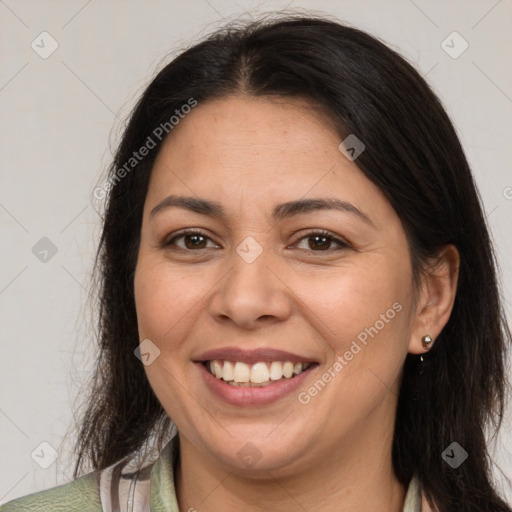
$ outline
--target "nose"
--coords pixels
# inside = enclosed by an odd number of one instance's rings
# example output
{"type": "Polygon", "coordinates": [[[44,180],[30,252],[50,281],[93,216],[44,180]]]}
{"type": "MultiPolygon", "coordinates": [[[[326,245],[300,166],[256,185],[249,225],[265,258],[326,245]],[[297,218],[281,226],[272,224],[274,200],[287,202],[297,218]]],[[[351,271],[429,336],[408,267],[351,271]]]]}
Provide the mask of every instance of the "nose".
{"type": "Polygon", "coordinates": [[[241,328],[251,330],[283,321],[290,316],[292,300],[287,285],[279,274],[275,261],[264,252],[256,260],[249,263],[234,252],[229,263],[231,269],[221,280],[209,304],[210,313],[217,322],[227,323],[231,322],[241,328]]]}

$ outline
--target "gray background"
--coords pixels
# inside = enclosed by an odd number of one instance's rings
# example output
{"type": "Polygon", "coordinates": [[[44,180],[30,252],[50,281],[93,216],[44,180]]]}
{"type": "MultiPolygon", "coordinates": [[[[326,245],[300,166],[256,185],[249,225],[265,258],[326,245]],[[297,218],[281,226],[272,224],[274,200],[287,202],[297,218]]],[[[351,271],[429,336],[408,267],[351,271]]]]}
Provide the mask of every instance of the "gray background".
{"type": "MultiPolygon", "coordinates": [[[[94,357],[88,297],[90,270],[99,232],[99,217],[91,203],[92,193],[110,159],[127,113],[156,70],[179,50],[227,20],[280,8],[312,10],[328,13],[382,38],[415,64],[438,93],[456,125],[476,177],[498,252],[508,315],[511,311],[511,254],[510,222],[512,209],[511,143],[512,139],[511,0],[435,1],[420,0],[370,1],[286,1],[263,2],[214,0],[168,1],[28,1],[0,0],[0,130],[0,220],[2,256],[0,271],[1,344],[0,381],[0,503],[69,480],[72,468],[73,410],[83,397],[80,389],[91,370],[94,357]],[[50,56],[52,40],[41,32],[47,31],[59,46],[50,56]],[[469,48],[456,58],[466,43],[469,48]]],[[[512,478],[512,440],[510,410],[494,456],[508,477],[512,478]]]]}

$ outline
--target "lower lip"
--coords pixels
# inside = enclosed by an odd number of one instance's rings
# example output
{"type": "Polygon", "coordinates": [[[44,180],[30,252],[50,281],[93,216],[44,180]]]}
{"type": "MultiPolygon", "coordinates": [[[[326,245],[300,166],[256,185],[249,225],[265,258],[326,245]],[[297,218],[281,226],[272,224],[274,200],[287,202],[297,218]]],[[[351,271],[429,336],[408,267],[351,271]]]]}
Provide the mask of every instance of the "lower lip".
{"type": "Polygon", "coordinates": [[[203,363],[197,363],[200,371],[209,389],[217,396],[229,404],[236,406],[253,406],[270,404],[294,392],[317,366],[316,364],[312,365],[300,374],[292,378],[280,380],[272,384],[261,387],[239,387],[233,386],[220,379],[213,376],[206,368],[203,363]]]}

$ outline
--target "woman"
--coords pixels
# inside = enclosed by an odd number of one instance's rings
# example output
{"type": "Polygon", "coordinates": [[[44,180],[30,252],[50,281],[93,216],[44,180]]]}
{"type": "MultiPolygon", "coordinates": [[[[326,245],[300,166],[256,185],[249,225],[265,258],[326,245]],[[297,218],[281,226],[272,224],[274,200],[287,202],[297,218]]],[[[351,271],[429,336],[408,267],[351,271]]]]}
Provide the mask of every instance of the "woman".
{"type": "Polygon", "coordinates": [[[100,352],[94,387],[80,433],[75,478],[90,466],[95,470],[66,485],[13,501],[0,510],[220,510],[511,511],[493,488],[484,428],[501,424],[505,392],[504,360],[511,337],[500,306],[493,253],[472,175],[453,126],[435,95],[415,70],[397,54],[367,34],[326,19],[295,17],[224,29],[183,53],[158,74],[137,104],[112,165],[107,186],[96,190],[97,197],[108,195],[98,261],[101,278],[100,352]],[[154,447],[161,454],[149,464],[154,447]]]}

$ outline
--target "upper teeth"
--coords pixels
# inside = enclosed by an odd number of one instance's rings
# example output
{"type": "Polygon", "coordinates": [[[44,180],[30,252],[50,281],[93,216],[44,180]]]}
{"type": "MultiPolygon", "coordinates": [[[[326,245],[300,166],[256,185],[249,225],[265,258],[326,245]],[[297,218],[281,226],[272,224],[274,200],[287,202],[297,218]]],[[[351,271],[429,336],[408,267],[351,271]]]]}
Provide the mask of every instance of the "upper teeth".
{"type": "Polygon", "coordinates": [[[294,363],[289,361],[285,362],[275,361],[271,363],[262,362],[258,362],[252,365],[241,362],[237,362],[213,360],[207,363],[207,367],[214,376],[227,382],[232,381],[236,383],[252,383],[259,384],[267,382],[270,380],[274,381],[279,380],[283,377],[290,378],[303,372],[309,365],[309,363],[294,363]]]}

